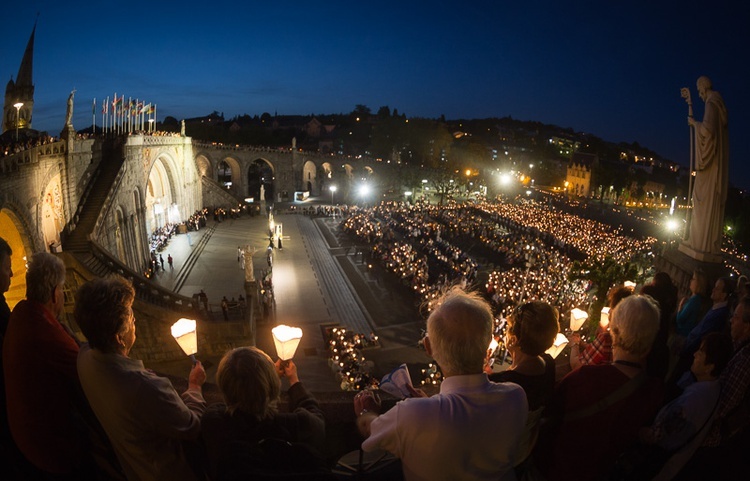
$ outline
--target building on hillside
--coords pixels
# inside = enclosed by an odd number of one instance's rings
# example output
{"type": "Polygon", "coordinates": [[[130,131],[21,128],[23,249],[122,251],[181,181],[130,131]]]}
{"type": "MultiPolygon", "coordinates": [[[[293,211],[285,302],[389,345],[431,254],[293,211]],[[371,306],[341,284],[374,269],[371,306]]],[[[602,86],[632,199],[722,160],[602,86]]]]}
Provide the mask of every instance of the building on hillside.
{"type": "Polygon", "coordinates": [[[573,154],[579,150],[581,144],[580,141],[573,139],[569,138],[565,138],[557,136],[553,136],[549,138],[548,143],[553,146],[557,149],[560,155],[564,156],[568,156],[573,154]]]}
{"type": "Polygon", "coordinates": [[[589,197],[591,192],[592,173],[594,166],[598,164],[598,155],[576,152],[572,156],[567,168],[565,185],[567,193],[572,196],[589,197]]]}

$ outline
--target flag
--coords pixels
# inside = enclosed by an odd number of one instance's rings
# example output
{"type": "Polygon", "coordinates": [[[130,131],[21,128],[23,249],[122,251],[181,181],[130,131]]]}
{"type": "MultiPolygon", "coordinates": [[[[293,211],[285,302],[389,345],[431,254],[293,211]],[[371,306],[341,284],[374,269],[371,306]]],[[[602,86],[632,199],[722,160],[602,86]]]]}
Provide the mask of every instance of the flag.
{"type": "Polygon", "coordinates": [[[151,114],[155,113],[155,107],[156,106],[152,105],[148,108],[150,109],[146,112],[149,114],[151,114]]]}
{"type": "Polygon", "coordinates": [[[149,112],[151,108],[151,104],[149,103],[150,104],[143,105],[139,112],[139,114],[149,113],[147,112],[149,112]]]}
{"type": "Polygon", "coordinates": [[[118,99],[116,95],[115,96],[113,103],[113,107],[117,108],[116,107],[122,104],[124,97],[125,96],[122,96],[118,99]]]}

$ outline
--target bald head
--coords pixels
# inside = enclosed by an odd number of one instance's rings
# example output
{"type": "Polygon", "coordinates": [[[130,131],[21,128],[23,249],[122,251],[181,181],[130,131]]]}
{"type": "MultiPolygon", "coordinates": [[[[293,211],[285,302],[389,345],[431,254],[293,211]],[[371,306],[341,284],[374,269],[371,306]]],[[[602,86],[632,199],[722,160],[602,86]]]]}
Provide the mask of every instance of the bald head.
{"type": "Polygon", "coordinates": [[[468,293],[455,286],[438,301],[438,306],[427,319],[427,332],[432,355],[445,374],[453,375],[481,373],[492,334],[493,317],[490,305],[476,293],[468,293]]]}

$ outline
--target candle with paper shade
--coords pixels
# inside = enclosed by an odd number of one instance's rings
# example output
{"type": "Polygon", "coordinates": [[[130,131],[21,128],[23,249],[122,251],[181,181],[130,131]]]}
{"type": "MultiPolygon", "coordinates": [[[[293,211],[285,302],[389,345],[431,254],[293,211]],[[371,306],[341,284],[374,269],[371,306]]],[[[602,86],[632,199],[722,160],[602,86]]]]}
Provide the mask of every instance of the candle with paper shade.
{"type": "Polygon", "coordinates": [[[573,331],[579,331],[588,317],[587,312],[577,308],[573,308],[571,311],[570,329],[573,331]]]}
{"type": "Polygon", "coordinates": [[[601,328],[603,329],[607,329],[609,324],[609,318],[610,308],[608,307],[603,307],[601,311],[600,323],[599,323],[601,328]]]}
{"type": "Polygon", "coordinates": [[[272,329],[272,333],[274,342],[278,357],[283,361],[287,361],[293,358],[302,336],[302,331],[300,328],[283,325],[279,325],[272,329]]]}
{"type": "Polygon", "coordinates": [[[630,288],[631,290],[635,290],[636,284],[635,282],[628,280],[624,282],[624,287],[630,288]]]}
{"type": "Polygon", "coordinates": [[[553,344],[546,352],[555,359],[562,351],[568,343],[567,337],[562,333],[558,333],[555,339],[553,344]]]}
{"type": "Polygon", "coordinates": [[[196,363],[195,355],[197,352],[197,345],[196,322],[195,320],[185,318],[181,318],[171,326],[171,331],[172,335],[178,343],[185,354],[189,356],[196,363]]]}

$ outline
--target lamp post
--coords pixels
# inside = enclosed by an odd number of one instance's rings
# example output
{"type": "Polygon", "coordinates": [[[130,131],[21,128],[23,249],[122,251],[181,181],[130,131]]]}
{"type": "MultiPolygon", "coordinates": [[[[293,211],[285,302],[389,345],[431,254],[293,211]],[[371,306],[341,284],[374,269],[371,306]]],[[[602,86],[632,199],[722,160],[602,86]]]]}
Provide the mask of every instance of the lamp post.
{"type": "Polygon", "coordinates": [[[20,122],[20,108],[24,105],[22,102],[18,102],[13,105],[17,110],[16,121],[16,142],[18,142],[19,120],[20,122]]]}
{"type": "Polygon", "coordinates": [[[334,193],[336,192],[337,188],[337,186],[335,185],[331,185],[329,188],[329,189],[331,193],[331,202],[333,208],[334,200],[334,193]]]}

